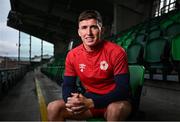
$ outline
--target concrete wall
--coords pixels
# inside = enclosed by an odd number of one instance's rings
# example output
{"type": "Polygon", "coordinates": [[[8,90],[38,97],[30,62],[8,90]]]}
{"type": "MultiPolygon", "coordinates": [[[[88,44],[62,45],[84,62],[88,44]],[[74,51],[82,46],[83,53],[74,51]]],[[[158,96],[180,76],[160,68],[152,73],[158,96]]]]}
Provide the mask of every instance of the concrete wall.
{"type": "Polygon", "coordinates": [[[131,1],[123,0],[115,0],[114,3],[114,17],[113,28],[114,34],[116,34],[121,31],[129,28],[133,26],[134,25],[138,24],[150,17],[151,10],[152,4],[152,0],[135,0],[131,1]]]}
{"type": "Polygon", "coordinates": [[[68,42],[66,41],[60,41],[56,40],[58,41],[54,41],[54,55],[61,54],[65,52],[67,50],[68,46],[68,42]]]}

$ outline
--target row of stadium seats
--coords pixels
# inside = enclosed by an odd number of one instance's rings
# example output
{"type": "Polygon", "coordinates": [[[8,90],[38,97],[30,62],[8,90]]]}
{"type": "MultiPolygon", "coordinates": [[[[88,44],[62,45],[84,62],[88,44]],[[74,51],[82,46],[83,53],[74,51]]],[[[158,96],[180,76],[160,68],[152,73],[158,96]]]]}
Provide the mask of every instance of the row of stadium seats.
{"type": "Polygon", "coordinates": [[[65,66],[64,62],[65,64],[65,58],[67,53],[62,53],[64,54],[59,54],[54,57],[54,60],[47,64],[41,67],[41,72],[43,73],[54,81],[56,81],[60,86],[61,84],[63,79],[63,75],[65,66]]]}
{"type": "Polygon", "coordinates": [[[132,42],[135,42],[140,43],[144,45],[147,42],[157,38],[161,38],[170,39],[174,36],[178,34],[180,29],[180,11],[175,11],[177,12],[170,13],[158,18],[157,17],[144,22],[132,27],[124,32],[124,33],[117,34],[113,39],[114,42],[120,45],[126,49],[132,42]],[[175,18],[172,17],[176,17],[177,20],[175,20],[175,18]]]}
{"type": "Polygon", "coordinates": [[[171,72],[173,69],[179,73],[180,71],[180,18],[180,11],[178,10],[177,10],[170,13],[163,15],[164,16],[154,18],[139,24],[129,29],[123,34],[118,38],[114,39],[113,41],[119,45],[120,45],[126,50],[128,57],[128,63],[131,64],[140,64],[145,66],[146,68],[150,73],[150,78],[153,78],[153,73],[155,73],[157,69],[161,69],[162,71],[163,76],[163,80],[167,80],[166,79],[167,74],[171,72]]]}

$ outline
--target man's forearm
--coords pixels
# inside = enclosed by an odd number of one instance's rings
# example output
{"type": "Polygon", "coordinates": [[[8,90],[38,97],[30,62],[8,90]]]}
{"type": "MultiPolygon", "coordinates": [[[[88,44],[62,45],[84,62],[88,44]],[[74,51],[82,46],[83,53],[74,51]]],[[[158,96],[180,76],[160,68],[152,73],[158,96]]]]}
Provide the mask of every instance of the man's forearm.
{"type": "Polygon", "coordinates": [[[71,93],[76,93],[77,92],[76,81],[76,77],[70,76],[64,76],[64,79],[62,87],[62,93],[64,101],[67,102],[67,98],[71,96],[71,93]]]}

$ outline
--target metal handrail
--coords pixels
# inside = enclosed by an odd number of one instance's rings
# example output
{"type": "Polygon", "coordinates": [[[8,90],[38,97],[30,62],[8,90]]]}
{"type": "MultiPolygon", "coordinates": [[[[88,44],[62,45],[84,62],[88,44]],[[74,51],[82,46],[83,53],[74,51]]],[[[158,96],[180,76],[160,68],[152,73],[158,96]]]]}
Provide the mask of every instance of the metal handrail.
{"type": "Polygon", "coordinates": [[[21,67],[11,68],[1,68],[0,71],[0,96],[4,93],[6,92],[12,87],[19,81],[23,78],[26,72],[28,71],[27,66],[19,66],[21,67]]]}

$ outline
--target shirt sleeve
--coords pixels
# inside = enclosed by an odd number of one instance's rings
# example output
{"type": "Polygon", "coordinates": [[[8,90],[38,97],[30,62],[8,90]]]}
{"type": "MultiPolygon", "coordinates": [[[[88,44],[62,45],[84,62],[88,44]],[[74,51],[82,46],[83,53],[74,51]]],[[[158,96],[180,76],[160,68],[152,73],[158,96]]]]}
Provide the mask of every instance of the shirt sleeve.
{"type": "Polygon", "coordinates": [[[69,52],[66,57],[65,66],[65,71],[64,75],[67,76],[77,76],[76,71],[75,73],[74,62],[74,58],[75,58],[72,53],[73,52],[69,52]]]}
{"type": "Polygon", "coordinates": [[[78,92],[76,84],[76,77],[70,76],[64,76],[64,79],[62,87],[62,93],[64,101],[67,102],[67,98],[71,96],[71,93],[77,93],[78,92]]]}
{"type": "Polygon", "coordinates": [[[125,50],[120,48],[115,55],[115,56],[112,57],[113,60],[112,61],[114,73],[114,76],[118,74],[123,74],[128,73],[128,64],[127,55],[125,51],[123,51],[125,50]]]}

